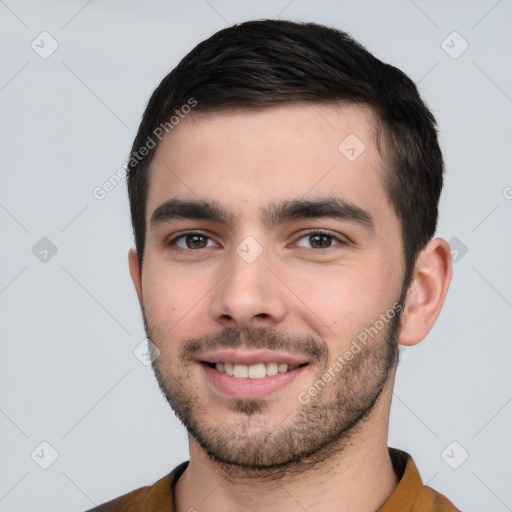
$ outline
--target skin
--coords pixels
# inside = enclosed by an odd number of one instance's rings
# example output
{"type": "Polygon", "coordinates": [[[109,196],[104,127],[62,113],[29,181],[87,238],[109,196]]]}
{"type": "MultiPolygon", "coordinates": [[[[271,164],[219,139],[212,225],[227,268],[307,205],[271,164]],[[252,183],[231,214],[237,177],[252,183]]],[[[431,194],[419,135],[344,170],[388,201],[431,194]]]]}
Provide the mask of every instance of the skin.
{"type": "Polygon", "coordinates": [[[400,299],[405,278],[400,225],[383,187],[381,157],[376,148],[373,116],[366,107],[295,104],[251,112],[235,111],[188,116],[163,139],[152,163],[146,211],[147,233],[142,271],[135,250],[129,252],[130,271],[144,315],[148,336],[162,352],[153,364],[161,386],[172,406],[196,430],[190,438],[190,465],[176,484],[176,510],[251,511],[271,509],[321,511],[348,510],[375,511],[385,502],[399,483],[388,454],[387,437],[395,369],[383,364],[392,344],[413,345],[425,338],[441,310],[451,277],[451,260],[447,242],[433,238],[417,258],[397,340],[389,324],[307,405],[296,398],[311,387],[364,329],[371,326],[400,299]],[[224,396],[211,386],[199,361],[184,356],[192,341],[223,345],[229,332],[247,335],[238,339],[239,347],[281,348],[308,358],[308,364],[295,380],[262,400],[241,402],[224,396]],[[269,227],[260,214],[274,202],[319,198],[338,197],[367,212],[373,223],[372,229],[355,220],[326,217],[288,220],[269,227]],[[219,203],[233,218],[230,226],[210,220],[177,219],[156,223],[149,222],[156,209],[170,198],[219,203]],[[339,143],[353,133],[365,144],[365,151],[353,162],[338,150],[339,143]],[[263,251],[249,264],[236,250],[252,236],[250,251],[263,251]],[[200,231],[200,248],[189,248],[181,235],[189,231],[200,231]],[[310,238],[311,230],[327,230],[334,238],[310,238]],[[303,341],[318,349],[315,356],[308,354],[303,341]],[[321,252],[314,243],[325,241],[329,248],[321,252]],[[285,433],[300,441],[293,449],[285,433]]]}

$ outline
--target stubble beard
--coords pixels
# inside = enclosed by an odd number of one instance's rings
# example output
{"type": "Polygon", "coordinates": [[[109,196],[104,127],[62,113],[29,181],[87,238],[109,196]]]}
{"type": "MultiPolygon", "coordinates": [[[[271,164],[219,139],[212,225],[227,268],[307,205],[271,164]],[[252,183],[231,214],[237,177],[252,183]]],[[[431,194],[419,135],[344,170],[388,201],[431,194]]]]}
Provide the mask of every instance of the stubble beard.
{"type": "MultiPolygon", "coordinates": [[[[153,360],[152,365],[160,389],[191,437],[198,443],[210,459],[222,467],[226,474],[278,478],[285,474],[300,473],[342,451],[357,434],[372,411],[388,380],[393,375],[397,365],[399,351],[397,339],[399,330],[400,318],[398,313],[380,332],[371,339],[336,373],[331,370],[338,353],[331,362],[324,342],[308,337],[289,336],[269,329],[257,329],[241,332],[231,329],[225,329],[216,335],[186,340],[175,361],[153,360]],[[190,376],[190,365],[194,354],[206,349],[240,346],[250,348],[283,349],[308,356],[319,368],[311,382],[315,383],[328,373],[335,377],[305,404],[294,397],[299,407],[279,424],[264,416],[270,405],[265,399],[241,399],[229,401],[227,406],[238,420],[227,422],[224,417],[214,417],[205,400],[194,391],[190,376]]],[[[154,338],[151,328],[145,320],[147,337],[160,348],[163,340],[154,338]]]]}

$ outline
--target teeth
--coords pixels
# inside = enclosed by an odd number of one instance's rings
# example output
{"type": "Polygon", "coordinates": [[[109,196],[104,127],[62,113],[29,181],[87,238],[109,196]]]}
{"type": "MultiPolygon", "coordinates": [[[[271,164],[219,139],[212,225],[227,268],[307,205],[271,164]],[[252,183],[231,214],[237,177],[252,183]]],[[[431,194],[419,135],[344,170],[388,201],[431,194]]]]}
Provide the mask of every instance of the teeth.
{"type": "Polygon", "coordinates": [[[285,373],[299,367],[300,365],[289,365],[285,363],[277,364],[279,363],[259,363],[251,365],[224,363],[216,363],[215,367],[217,371],[239,378],[261,379],[267,376],[273,376],[279,373],[285,373]]]}
{"type": "Polygon", "coordinates": [[[249,367],[246,365],[239,364],[235,364],[233,372],[234,372],[233,376],[239,378],[245,378],[249,377],[249,367]]]}
{"type": "Polygon", "coordinates": [[[268,376],[272,376],[277,374],[278,372],[278,364],[276,363],[270,363],[266,365],[266,373],[268,376]]]}
{"type": "Polygon", "coordinates": [[[265,364],[261,363],[258,364],[250,365],[248,370],[248,374],[249,378],[254,379],[259,379],[263,378],[267,375],[266,373],[266,369],[265,364]]]}

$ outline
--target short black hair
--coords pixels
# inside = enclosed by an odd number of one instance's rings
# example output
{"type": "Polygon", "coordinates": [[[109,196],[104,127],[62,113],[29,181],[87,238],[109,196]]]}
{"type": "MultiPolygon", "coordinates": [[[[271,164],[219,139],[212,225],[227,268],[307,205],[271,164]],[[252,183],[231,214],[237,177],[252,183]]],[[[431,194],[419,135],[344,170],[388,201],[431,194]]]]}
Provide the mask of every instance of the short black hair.
{"type": "Polygon", "coordinates": [[[382,174],[387,194],[401,224],[406,279],[410,279],[417,255],[434,235],[438,216],[438,204],[443,182],[443,161],[437,135],[435,118],[421,98],[413,81],[397,68],[379,60],[345,32],[314,23],[302,23],[280,20],[257,20],[234,25],[219,31],[199,44],[163,79],[150,98],[134,141],[129,161],[127,178],[133,230],[140,266],[143,262],[146,230],[145,212],[151,161],[163,131],[169,132],[184,113],[213,112],[234,109],[258,109],[292,103],[352,104],[370,107],[376,120],[377,147],[383,162],[382,174]]]}

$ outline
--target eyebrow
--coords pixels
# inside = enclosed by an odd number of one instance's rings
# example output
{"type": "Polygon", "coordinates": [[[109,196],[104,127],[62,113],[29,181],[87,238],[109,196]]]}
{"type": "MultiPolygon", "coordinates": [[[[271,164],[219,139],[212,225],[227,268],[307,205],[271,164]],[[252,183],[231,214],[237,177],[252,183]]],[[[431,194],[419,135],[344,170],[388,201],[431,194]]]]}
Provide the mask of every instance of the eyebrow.
{"type": "Polygon", "coordinates": [[[372,217],[367,211],[356,205],[338,197],[328,197],[319,199],[307,200],[302,199],[285,201],[271,204],[268,209],[263,212],[265,222],[270,226],[274,226],[279,224],[296,220],[322,218],[333,218],[353,222],[362,226],[370,231],[374,231],[374,222],[372,217]]]}
{"type": "MultiPolygon", "coordinates": [[[[361,225],[369,231],[374,231],[374,221],[372,217],[367,211],[356,205],[338,197],[329,197],[311,200],[298,199],[271,203],[266,209],[262,209],[262,220],[269,228],[288,222],[305,219],[330,218],[345,220],[361,225]]],[[[216,202],[201,200],[185,200],[173,198],[166,201],[156,208],[151,216],[150,225],[154,226],[168,221],[188,219],[193,220],[213,221],[230,227],[234,226],[235,216],[216,202]]]]}
{"type": "Polygon", "coordinates": [[[156,208],[153,213],[150,220],[150,225],[155,225],[173,220],[185,219],[214,221],[222,224],[229,225],[233,224],[233,217],[218,204],[214,202],[210,202],[202,200],[184,200],[172,198],[166,201],[156,208]]]}

